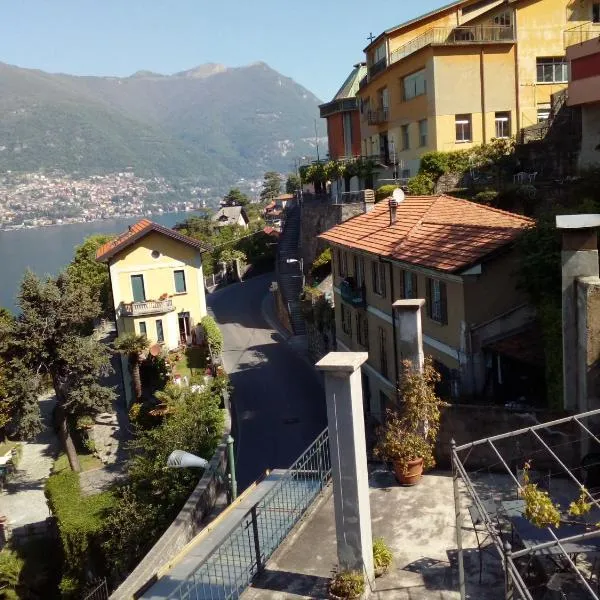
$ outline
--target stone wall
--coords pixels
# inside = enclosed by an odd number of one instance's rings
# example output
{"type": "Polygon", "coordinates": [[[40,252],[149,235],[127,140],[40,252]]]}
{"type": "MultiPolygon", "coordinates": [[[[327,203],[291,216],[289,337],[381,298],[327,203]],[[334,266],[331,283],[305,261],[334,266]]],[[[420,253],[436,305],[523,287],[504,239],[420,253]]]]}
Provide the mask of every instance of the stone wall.
{"type": "Polygon", "coordinates": [[[275,309],[278,321],[285,329],[291,336],[293,333],[292,323],[291,322],[289,313],[285,304],[281,291],[277,288],[272,290],[273,295],[274,297],[275,309]]]}
{"type": "Polygon", "coordinates": [[[318,324],[306,322],[308,350],[310,359],[314,363],[318,362],[323,357],[330,352],[335,351],[335,326],[323,328],[319,328],[318,324]]]}
{"type": "Polygon", "coordinates": [[[171,525],[127,578],[110,596],[110,600],[131,600],[136,592],[148,584],[162,567],[178,554],[180,550],[202,530],[204,520],[213,509],[219,496],[226,491],[226,484],[220,474],[227,472],[227,449],[226,440],[229,434],[231,426],[229,412],[226,418],[226,430],[222,442],[218,447],[202,477],[196,487],[171,525]]]}

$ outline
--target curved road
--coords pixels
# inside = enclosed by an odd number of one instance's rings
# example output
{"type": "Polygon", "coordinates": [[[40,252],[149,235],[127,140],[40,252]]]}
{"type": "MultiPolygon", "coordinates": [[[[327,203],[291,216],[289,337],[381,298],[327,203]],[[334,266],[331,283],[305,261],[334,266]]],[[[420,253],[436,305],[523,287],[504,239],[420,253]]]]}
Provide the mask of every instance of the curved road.
{"type": "Polygon", "coordinates": [[[282,337],[266,323],[262,310],[268,296],[270,283],[274,278],[274,274],[266,274],[225,288],[207,296],[208,305],[224,336],[223,361],[235,390],[232,396],[234,431],[236,444],[238,491],[242,491],[268,469],[289,467],[293,462],[326,426],[326,410],[324,393],[319,376],[307,362],[292,350],[282,337]]]}

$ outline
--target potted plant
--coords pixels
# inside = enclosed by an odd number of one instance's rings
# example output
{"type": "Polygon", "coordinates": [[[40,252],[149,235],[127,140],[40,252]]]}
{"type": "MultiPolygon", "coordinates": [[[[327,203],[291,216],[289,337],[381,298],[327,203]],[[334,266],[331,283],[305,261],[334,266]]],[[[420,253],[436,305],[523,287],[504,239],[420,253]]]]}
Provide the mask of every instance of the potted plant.
{"type": "Polygon", "coordinates": [[[435,385],[440,379],[440,374],[434,369],[432,358],[426,357],[422,370],[414,368],[410,360],[403,361],[403,374],[398,392],[402,400],[402,407],[399,413],[388,409],[385,424],[379,431],[379,439],[375,448],[375,456],[393,463],[396,476],[400,483],[406,485],[414,485],[420,481],[423,471],[435,466],[433,450],[438,433],[441,416],[440,408],[446,404],[438,396],[435,390],[435,385]]]}
{"type": "Polygon", "coordinates": [[[365,580],[363,574],[358,571],[345,571],[337,573],[330,583],[329,588],[329,596],[330,600],[350,600],[360,598],[365,590],[365,580]]]}
{"type": "Polygon", "coordinates": [[[391,551],[383,539],[384,538],[375,538],[373,541],[373,558],[375,577],[379,577],[386,573],[392,561],[393,556],[391,551]]]}

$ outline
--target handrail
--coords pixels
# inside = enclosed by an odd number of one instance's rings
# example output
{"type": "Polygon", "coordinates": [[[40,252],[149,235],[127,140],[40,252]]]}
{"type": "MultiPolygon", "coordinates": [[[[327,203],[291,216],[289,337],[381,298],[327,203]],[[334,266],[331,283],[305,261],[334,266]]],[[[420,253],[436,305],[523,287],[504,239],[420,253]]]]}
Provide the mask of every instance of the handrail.
{"type": "Polygon", "coordinates": [[[600,36],[600,27],[596,26],[590,21],[586,22],[568,29],[563,32],[563,45],[565,49],[572,45],[581,44],[592,39],[599,38],[600,36]]]}

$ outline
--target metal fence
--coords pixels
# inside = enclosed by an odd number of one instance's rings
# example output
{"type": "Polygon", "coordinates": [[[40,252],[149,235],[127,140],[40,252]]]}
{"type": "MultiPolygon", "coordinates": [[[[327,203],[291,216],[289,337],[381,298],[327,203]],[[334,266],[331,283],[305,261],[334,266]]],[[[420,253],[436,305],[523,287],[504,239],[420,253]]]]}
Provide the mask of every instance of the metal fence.
{"type": "Polygon", "coordinates": [[[84,596],[82,600],[108,600],[109,596],[109,593],[106,578],[100,582],[84,596]]]}
{"type": "Polygon", "coordinates": [[[237,599],[250,584],[254,576],[262,572],[266,563],[329,480],[331,475],[328,432],[326,428],[285,473],[282,478],[265,497],[251,508],[223,542],[219,544],[188,578],[167,598],[179,600],[224,600],[237,599]]]}

